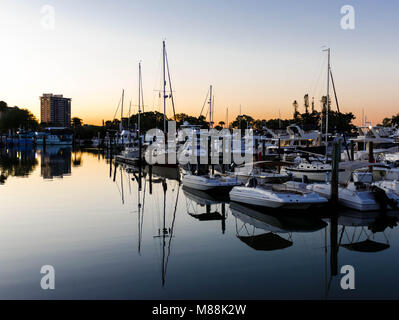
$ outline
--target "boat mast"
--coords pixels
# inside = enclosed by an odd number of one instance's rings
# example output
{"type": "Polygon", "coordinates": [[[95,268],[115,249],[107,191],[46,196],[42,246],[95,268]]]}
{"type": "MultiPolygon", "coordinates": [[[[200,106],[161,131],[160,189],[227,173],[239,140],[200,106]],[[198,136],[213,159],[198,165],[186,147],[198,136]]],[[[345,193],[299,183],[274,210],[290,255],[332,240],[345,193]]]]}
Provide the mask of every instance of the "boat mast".
{"type": "Polygon", "coordinates": [[[164,110],[164,133],[166,133],[166,76],[165,71],[166,73],[165,66],[166,61],[165,46],[165,41],[163,41],[163,92],[164,110]]]}
{"type": "Polygon", "coordinates": [[[141,70],[141,62],[139,62],[139,86],[138,103],[138,137],[140,140],[140,117],[141,109],[142,91],[142,87],[141,70]]]}
{"type": "Polygon", "coordinates": [[[328,59],[327,78],[327,87],[326,106],[326,118],[325,116],[326,122],[326,128],[325,147],[325,162],[327,162],[327,155],[328,137],[328,127],[329,109],[329,90],[330,72],[330,48],[329,48],[325,50],[323,50],[328,52],[328,59]]]}
{"type": "Polygon", "coordinates": [[[212,85],[210,85],[210,91],[209,106],[210,104],[209,111],[210,112],[209,119],[209,129],[213,128],[212,127],[212,85]]]}
{"type": "Polygon", "coordinates": [[[130,131],[131,128],[130,125],[131,109],[131,101],[130,99],[129,105],[128,120],[128,130],[130,131]]]}
{"type": "Polygon", "coordinates": [[[121,118],[120,127],[120,131],[124,130],[123,129],[123,112],[124,96],[124,88],[122,91],[121,107],[121,118]]]}

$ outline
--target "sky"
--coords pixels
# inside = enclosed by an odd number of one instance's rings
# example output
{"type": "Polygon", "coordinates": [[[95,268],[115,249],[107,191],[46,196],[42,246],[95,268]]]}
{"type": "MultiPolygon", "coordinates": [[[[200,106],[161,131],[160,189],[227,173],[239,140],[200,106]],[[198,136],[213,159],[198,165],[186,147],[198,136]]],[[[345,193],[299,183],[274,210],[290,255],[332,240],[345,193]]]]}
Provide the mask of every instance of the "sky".
{"type": "MultiPolygon", "coordinates": [[[[399,47],[399,2],[395,0],[380,1],[376,0],[278,0],[151,0],[145,1],[125,0],[47,1],[25,0],[0,0],[0,98],[10,105],[28,108],[40,119],[40,95],[47,93],[61,94],[72,99],[72,116],[78,116],[87,124],[101,124],[102,120],[113,119],[123,89],[125,89],[125,117],[131,100],[133,114],[137,111],[138,89],[138,62],[142,61],[145,111],[164,111],[157,91],[161,88],[162,39],[166,42],[175,102],[176,112],[199,116],[209,85],[213,85],[215,104],[214,120],[225,121],[228,108],[228,120],[232,121],[240,112],[258,119],[291,118],[293,113],[292,101],[297,100],[303,113],[303,97],[306,93],[315,98],[316,108],[320,108],[319,100],[327,91],[327,58],[322,46],[331,47],[331,65],[341,111],[354,113],[357,118],[355,123],[360,125],[363,114],[374,124],[399,112],[399,65],[396,60],[399,47]],[[355,25],[353,31],[341,28],[341,8],[344,4],[354,7],[355,25]]],[[[167,107],[167,116],[173,116],[170,102],[167,107]]]]}

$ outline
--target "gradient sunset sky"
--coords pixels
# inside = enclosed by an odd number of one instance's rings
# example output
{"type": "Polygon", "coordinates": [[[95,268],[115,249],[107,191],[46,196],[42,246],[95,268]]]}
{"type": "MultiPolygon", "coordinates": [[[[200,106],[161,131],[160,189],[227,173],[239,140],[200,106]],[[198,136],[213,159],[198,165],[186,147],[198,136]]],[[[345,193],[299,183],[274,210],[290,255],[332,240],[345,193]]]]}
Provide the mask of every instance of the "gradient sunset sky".
{"type": "MultiPolygon", "coordinates": [[[[292,101],[297,100],[302,107],[304,94],[314,95],[318,110],[320,97],[326,92],[326,53],[320,48],[324,45],[331,47],[331,64],[342,111],[355,113],[359,125],[363,108],[368,120],[374,124],[399,112],[399,65],[398,61],[399,37],[399,2],[395,0],[384,1],[370,0],[346,1],[329,0],[272,0],[174,0],[166,1],[102,0],[73,1],[0,0],[0,98],[9,104],[29,108],[39,119],[40,115],[39,96],[43,93],[57,93],[72,98],[72,116],[80,116],[85,123],[100,124],[102,120],[113,119],[123,87],[126,91],[126,107],[132,98],[133,112],[137,112],[138,62],[142,60],[145,110],[163,111],[156,90],[160,90],[162,39],[166,40],[176,107],[176,111],[198,116],[210,84],[215,88],[215,120],[225,120],[227,107],[230,121],[238,114],[242,104],[242,113],[263,119],[276,118],[280,110],[282,119],[291,117],[293,112],[292,101]],[[341,17],[340,8],[345,5],[352,5],[355,10],[355,30],[342,30],[340,23],[341,17]],[[45,4],[55,8],[55,29],[43,28],[41,9],[45,4]]],[[[172,110],[169,105],[167,112],[170,117],[172,110]]]]}

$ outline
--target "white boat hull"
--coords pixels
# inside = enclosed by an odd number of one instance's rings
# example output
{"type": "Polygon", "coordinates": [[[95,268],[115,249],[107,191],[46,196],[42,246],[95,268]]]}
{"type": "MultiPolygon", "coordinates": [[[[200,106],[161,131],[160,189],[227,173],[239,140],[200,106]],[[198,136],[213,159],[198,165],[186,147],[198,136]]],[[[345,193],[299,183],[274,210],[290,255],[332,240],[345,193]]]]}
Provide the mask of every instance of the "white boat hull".
{"type": "Polygon", "coordinates": [[[230,193],[230,199],[233,201],[243,203],[250,205],[265,207],[275,209],[280,208],[285,209],[306,210],[313,206],[318,206],[327,203],[327,199],[324,198],[313,192],[306,193],[308,192],[301,193],[293,191],[282,192],[271,190],[267,190],[261,187],[257,187],[253,188],[249,187],[234,187],[230,193]]]}
{"type": "MultiPolygon", "coordinates": [[[[381,208],[380,204],[376,201],[372,191],[367,190],[363,190],[359,191],[348,188],[342,187],[338,187],[338,202],[342,205],[346,207],[360,211],[373,211],[378,210],[381,208]]],[[[309,189],[325,197],[330,198],[331,186],[330,184],[315,184],[307,186],[309,189]]],[[[394,200],[399,199],[396,195],[396,197],[391,193],[387,193],[388,197],[394,200]]]]}
{"type": "Polygon", "coordinates": [[[189,188],[203,191],[216,190],[227,190],[242,184],[236,178],[224,177],[219,177],[221,178],[215,177],[198,176],[194,175],[188,174],[183,177],[183,185],[189,188]]]}

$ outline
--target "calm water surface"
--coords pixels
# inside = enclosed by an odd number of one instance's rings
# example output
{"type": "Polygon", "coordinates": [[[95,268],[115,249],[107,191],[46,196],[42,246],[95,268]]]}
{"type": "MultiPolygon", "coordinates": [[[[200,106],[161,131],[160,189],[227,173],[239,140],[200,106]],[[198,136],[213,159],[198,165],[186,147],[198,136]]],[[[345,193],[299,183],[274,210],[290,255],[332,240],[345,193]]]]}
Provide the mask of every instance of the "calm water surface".
{"type": "Polygon", "coordinates": [[[45,150],[0,151],[0,299],[230,299],[385,298],[399,298],[399,230],[394,220],[371,215],[365,216],[355,212],[346,212],[335,221],[302,215],[275,215],[228,202],[220,196],[182,189],[174,169],[153,168],[152,184],[145,172],[139,189],[139,176],[132,168],[110,167],[109,162],[95,151],[73,151],[69,148],[49,147],[45,150]],[[40,286],[42,265],[54,265],[56,276],[56,290],[42,290],[40,286]],[[342,291],[340,268],[348,264],[355,268],[356,290],[342,291]]]}

